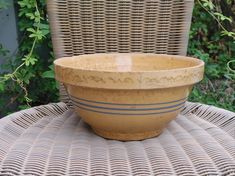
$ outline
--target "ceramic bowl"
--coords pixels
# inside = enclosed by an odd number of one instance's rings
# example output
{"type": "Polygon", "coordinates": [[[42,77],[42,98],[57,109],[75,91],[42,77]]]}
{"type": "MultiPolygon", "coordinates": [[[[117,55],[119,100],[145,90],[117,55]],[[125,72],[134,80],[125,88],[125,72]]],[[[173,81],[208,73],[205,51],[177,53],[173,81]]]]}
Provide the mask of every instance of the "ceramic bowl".
{"type": "Polygon", "coordinates": [[[126,141],[127,140],[141,140],[159,135],[166,125],[177,116],[184,106],[186,100],[189,95],[193,85],[203,79],[204,66],[204,62],[194,58],[181,56],[149,54],[92,54],[90,55],[83,55],[58,59],[54,62],[55,66],[56,79],[64,84],[72,101],[76,111],[83,120],[88,123],[97,134],[106,138],[126,141]]]}

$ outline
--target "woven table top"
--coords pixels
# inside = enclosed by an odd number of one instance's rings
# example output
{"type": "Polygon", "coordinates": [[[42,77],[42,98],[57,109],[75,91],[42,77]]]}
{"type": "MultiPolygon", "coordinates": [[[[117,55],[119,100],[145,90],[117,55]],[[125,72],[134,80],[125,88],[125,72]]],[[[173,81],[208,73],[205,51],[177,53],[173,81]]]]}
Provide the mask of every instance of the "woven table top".
{"type": "Polygon", "coordinates": [[[188,103],[177,119],[171,122],[159,137],[149,139],[141,141],[124,142],[112,140],[107,140],[94,134],[90,128],[71,110],[68,109],[64,103],[57,103],[48,105],[40,106],[12,114],[0,120],[0,175],[139,175],[183,175],[187,176],[192,175],[235,175],[235,114],[231,112],[210,106],[193,103],[188,103]]]}

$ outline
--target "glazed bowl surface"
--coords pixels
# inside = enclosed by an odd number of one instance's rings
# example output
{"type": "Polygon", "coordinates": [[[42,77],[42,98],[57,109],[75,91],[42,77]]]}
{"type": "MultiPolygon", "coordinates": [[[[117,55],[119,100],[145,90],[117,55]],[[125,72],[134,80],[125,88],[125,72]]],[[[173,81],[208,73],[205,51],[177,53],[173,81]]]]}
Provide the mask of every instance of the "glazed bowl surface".
{"type": "Polygon", "coordinates": [[[204,71],[204,62],[194,58],[182,56],[150,54],[140,54],[136,53],[122,54],[94,54],[60,58],[54,61],[55,67],[56,79],[64,84],[72,101],[76,111],[83,120],[88,123],[97,134],[106,138],[126,141],[129,140],[141,140],[159,135],[166,125],[177,116],[184,106],[187,99],[194,84],[202,80],[204,71]]]}

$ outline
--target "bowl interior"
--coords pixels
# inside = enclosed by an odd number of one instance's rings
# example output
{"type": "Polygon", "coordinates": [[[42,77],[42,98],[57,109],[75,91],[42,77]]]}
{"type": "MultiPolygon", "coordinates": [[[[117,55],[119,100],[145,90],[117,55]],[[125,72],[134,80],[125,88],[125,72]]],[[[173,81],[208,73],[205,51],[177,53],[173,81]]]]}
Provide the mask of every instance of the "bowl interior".
{"type": "Polygon", "coordinates": [[[192,67],[202,64],[200,60],[188,57],[180,56],[165,55],[147,54],[92,54],[90,55],[86,55],[76,56],[64,59],[58,61],[57,64],[67,67],[84,70],[102,71],[117,72],[133,72],[154,71],[167,70],[183,68],[192,67]]]}

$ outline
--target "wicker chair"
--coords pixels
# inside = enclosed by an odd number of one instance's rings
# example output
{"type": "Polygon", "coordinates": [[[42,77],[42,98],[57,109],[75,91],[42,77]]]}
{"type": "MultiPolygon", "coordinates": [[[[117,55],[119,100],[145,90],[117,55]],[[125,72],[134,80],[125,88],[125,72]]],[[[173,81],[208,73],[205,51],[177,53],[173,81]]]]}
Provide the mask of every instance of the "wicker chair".
{"type": "MultiPolygon", "coordinates": [[[[112,140],[107,140],[94,134],[91,129],[63,102],[45,105],[14,113],[0,120],[0,175],[139,175],[235,175],[235,113],[211,106],[187,102],[184,109],[176,119],[169,124],[162,134],[158,137],[140,141],[124,142],[112,140]]],[[[56,58],[87,53],[112,52],[145,52],[186,55],[187,42],[193,4],[193,0],[147,0],[143,1],[131,0],[51,0],[47,2],[54,50],[56,58]]],[[[67,94],[61,86],[61,100],[68,103],[67,94]]]]}
{"type": "MultiPolygon", "coordinates": [[[[186,0],[180,2],[176,0],[165,1],[161,0],[134,1],[128,0],[93,0],[81,1],[77,0],[65,1],[57,1],[53,0],[48,2],[48,10],[52,35],[53,47],[56,58],[75,55],[96,53],[119,52],[123,53],[136,52],[167,54],[186,55],[188,39],[188,33],[190,27],[193,3],[193,0],[186,0]]],[[[60,89],[61,100],[65,102],[70,101],[63,86],[60,89]]]]}

